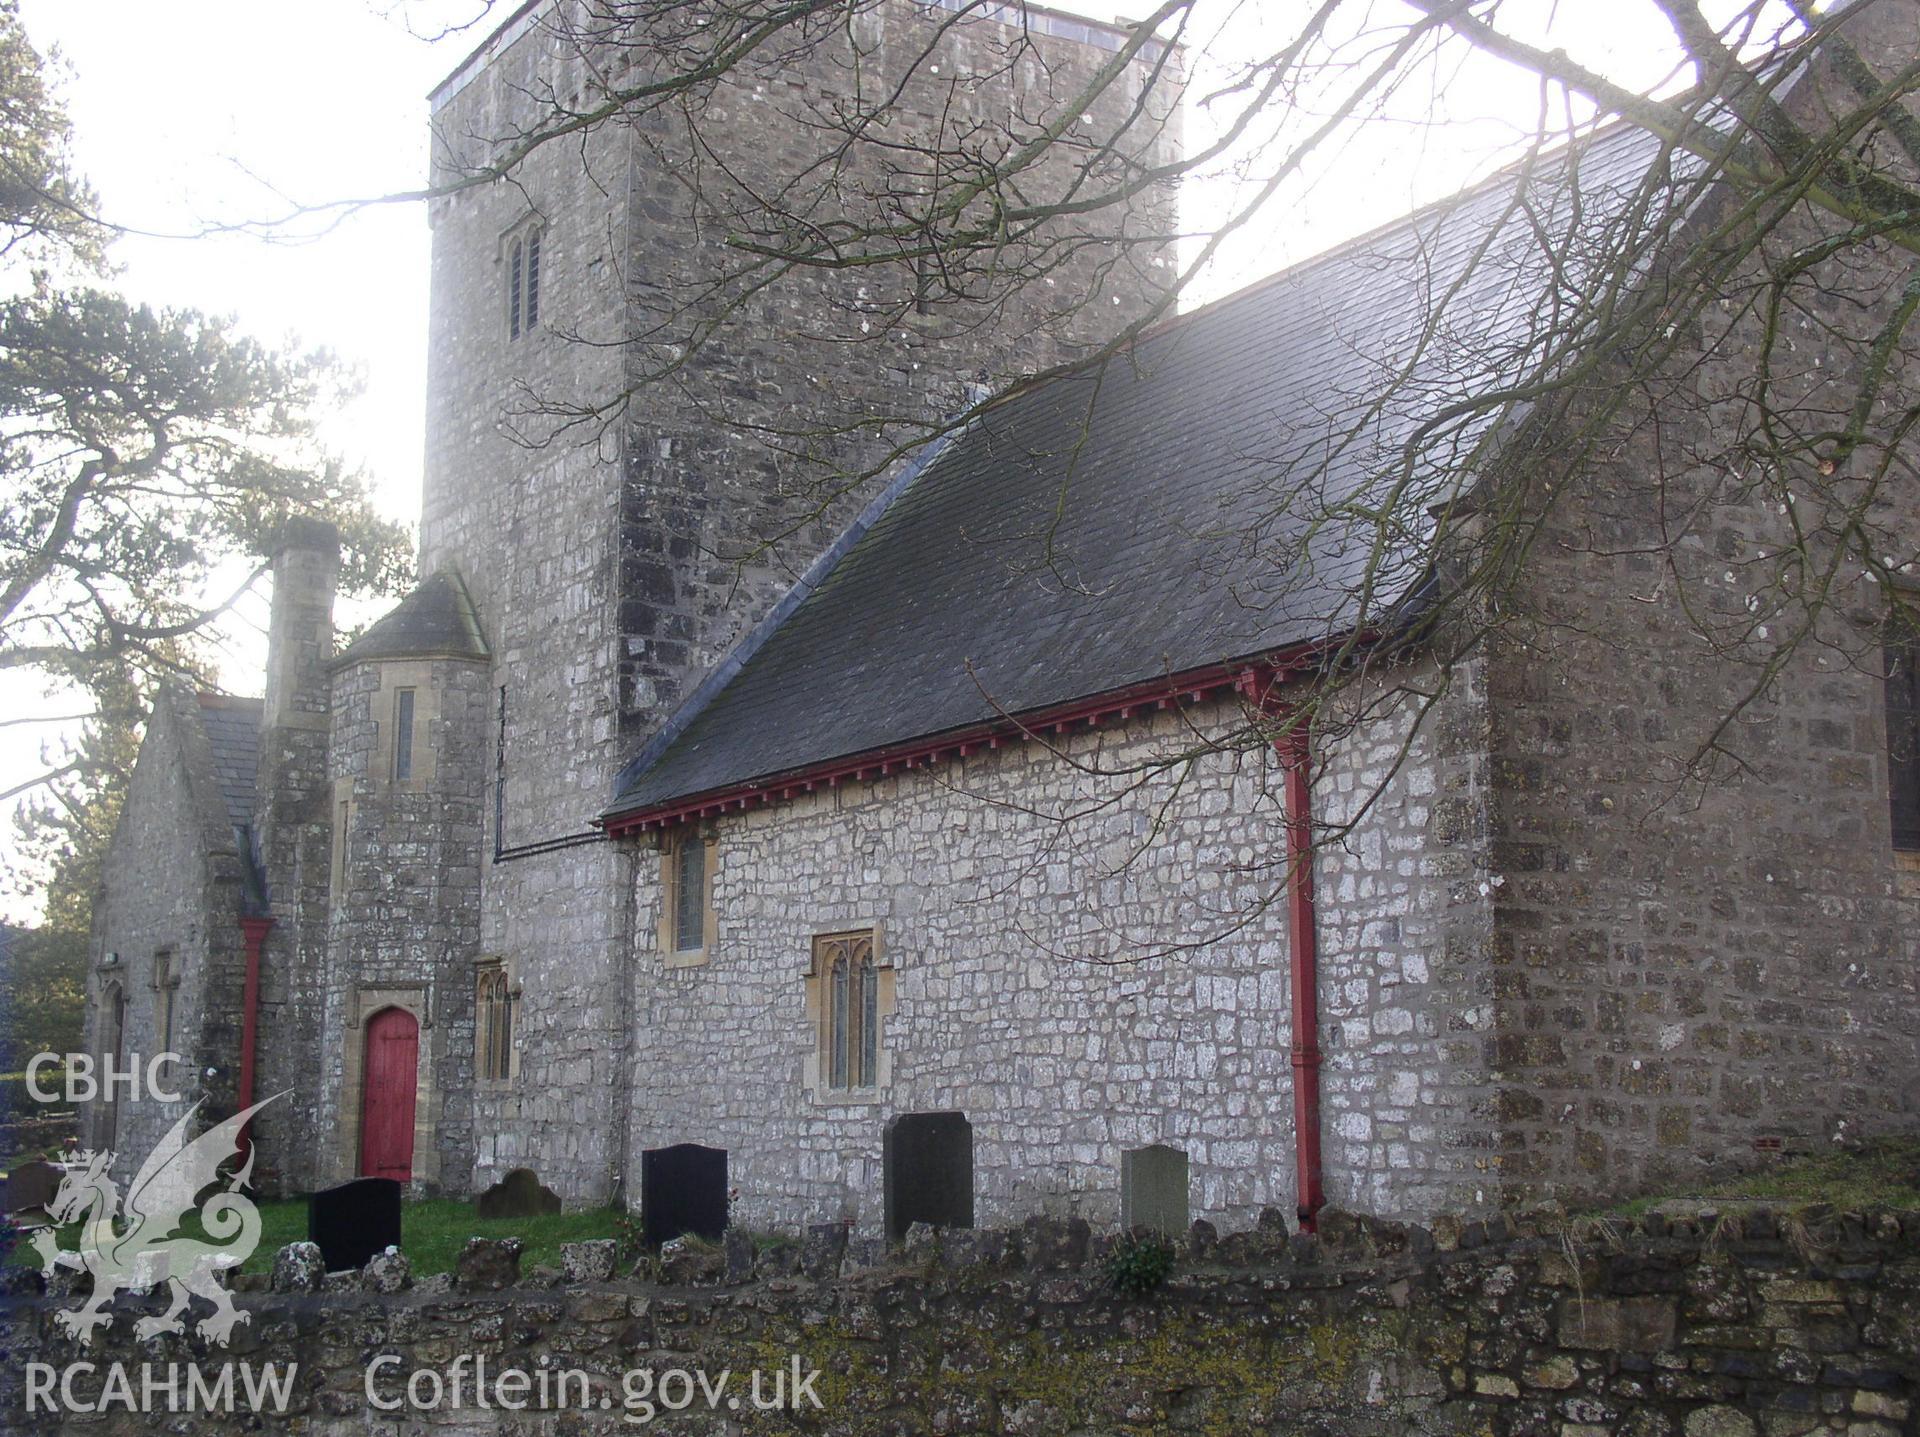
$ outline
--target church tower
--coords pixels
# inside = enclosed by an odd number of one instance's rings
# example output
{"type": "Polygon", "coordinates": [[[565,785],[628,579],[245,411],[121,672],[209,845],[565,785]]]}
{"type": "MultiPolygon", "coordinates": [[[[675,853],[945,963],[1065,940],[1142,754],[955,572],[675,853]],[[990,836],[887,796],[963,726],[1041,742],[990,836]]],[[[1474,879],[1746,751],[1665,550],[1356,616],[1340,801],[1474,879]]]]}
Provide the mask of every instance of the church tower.
{"type": "MultiPolygon", "coordinates": [[[[1020,5],[993,6],[993,18],[919,0],[862,0],[664,106],[639,105],[519,157],[520,140],[557,116],[586,114],[686,63],[700,31],[661,32],[697,7],[613,7],[560,0],[522,9],[432,92],[435,182],[454,189],[434,201],[428,414],[421,564],[470,601],[475,647],[436,659],[459,700],[443,713],[441,823],[465,818],[478,881],[444,903],[473,905],[450,936],[429,1012],[437,1072],[466,1072],[442,1050],[477,1036],[475,1005],[510,1025],[507,1068],[459,1096],[439,1082],[437,1122],[476,1187],[524,1164],[573,1202],[608,1199],[623,1168],[621,1103],[634,1003],[623,965],[632,943],[633,853],[595,829],[619,768],[881,488],[910,448],[974,394],[1067,359],[1143,306],[1166,277],[1172,207],[1164,191],[1072,223],[1075,245],[1048,277],[981,302],[946,292],[925,257],[857,268],[796,270],[764,285],[739,280],[757,195],[815,184],[814,219],[830,225],[836,205],[893,203],[903,215],[935,180],[925,156],[966,156],[995,134],[1003,146],[1074,115],[1089,81],[1112,65],[1122,74],[1074,124],[1131,137],[1127,166],[1162,164],[1178,154],[1178,118],[1140,97],[1176,58],[1150,43],[1124,61],[1127,32],[1020,5]],[[852,138],[836,125],[866,107],[876,122],[852,138]],[[450,1136],[470,1121],[470,1148],[450,1136]],[[511,156],[506,178],[483,178],[511,156]]],[[[334,924],[332,1021],[354,1029],[383,982],[376,941],[334,924]]],[[[361,714],[391,711],[390,686],[347,654],[348,713],[333,755],[335,781],[365,782],[361,714]]],[[[1070,234],[1065,221],[1030,240],[1026,259],[1070,234]]]]}

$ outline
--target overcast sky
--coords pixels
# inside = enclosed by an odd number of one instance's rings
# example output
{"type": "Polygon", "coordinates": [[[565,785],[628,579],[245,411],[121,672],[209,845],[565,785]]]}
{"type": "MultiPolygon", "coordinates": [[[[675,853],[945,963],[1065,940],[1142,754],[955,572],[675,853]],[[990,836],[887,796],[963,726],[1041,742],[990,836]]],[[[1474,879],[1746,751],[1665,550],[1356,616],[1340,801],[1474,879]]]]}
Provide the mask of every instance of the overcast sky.
{"type": "MultiPolygon", "coordinates": [[[[366,394],[328,425],[332,443],[371,475],[381,506],[403,521],[416,518],[421,464],[428,246],[424,209],[414,204],[361,211],[318,238],[270,242],[244,235],[195,236],[214,223],[279,214],[288,203],[403,190],[418,183],[424,170],[428,91],[486,32],[485,27],[430,42],[409,31],[473,15],[473,0],[421,0],[402,14],[395,0],[21,0],[27,32],[43,51],[56,47],[70,72],[61,86],[75,126],[78,157],[113,220],[141,231],[114,246],[123,288],[140,300],[234,314],[256,338],[329,347],[364,373],[366,394]]],[[[1498,146],[1515,133],[1500,117],[1530,118],[1537,97],[1532,84],[1485,67],[1449,81],[1425,102],[1454,124],[1376,127],[1238,248],[1204,289],[1216,295],[1452,189],[1488,167],[1498,146]]],[[[1629,72],[1648,38],[1610,5],[1540,3],[1540,15],[1557,15],[1554,39],[1584,59],[1603,59],[1629,72]]],[[[258,692],[263,601],[227,631],[223,682],[234,691],[258,692]]],[[[0,727],[0,789],[31,776],[55,727],[0,727]]],[[[1100,19],[1140,11],[1141,0],[1084,0],[1072,7],[1100,19]]],[[[31,921],[39,903],[0,894],[0,915],[31,921]]],[[[0,867],[13,850],[12,824],[0,816],[0,867]]],[[[1273,18],[1288,0],[1265,0],[1242,13],[1273,18]]],[[[10,695],[10,717],[42,701],[30,692],[10,695]]],[[[1202,195],[1186,198],[1189,214],[1210,202],[1202,195]]],[[[42,713],[72,707],[50,699],[42,713]]]]}

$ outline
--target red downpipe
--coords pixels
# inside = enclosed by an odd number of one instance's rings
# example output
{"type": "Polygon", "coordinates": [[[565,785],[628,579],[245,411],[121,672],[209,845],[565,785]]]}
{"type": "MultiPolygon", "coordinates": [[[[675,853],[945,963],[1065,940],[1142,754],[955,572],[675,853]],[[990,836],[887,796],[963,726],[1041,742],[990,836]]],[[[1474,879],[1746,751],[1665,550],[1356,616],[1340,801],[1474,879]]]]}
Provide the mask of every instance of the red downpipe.
{"type": "Polygon", "coordinates": [[[1318,1212],[1326,1204],[1322,1175],[1317,931],[1312,869],[1313,849],[1311,794],[1312,762],[1309,720],[1279,699],[1276,688],[1282,675],[1270,669],[1250,670],[1240,680],[1243,694],[1284,730],[1271,740],[1282,766],[1291,1003],[1291,1050],[1296,1145],[1297,1213],[1302,1231],[1315,1232],[1318,1212]]]}
{"type": "Polygon", "coordinates": [[[1312,869],[1311,752],[1309,737],[1304,722],[1275,741],[1283,767],[1292,1009],[1291,1064],[1295,1075],[1293,1085],[1299,1220],[1303,1231],[1312,1232],[1325,1199],[1322,1181],[1318,993],[1316,916],[1312,869]]]}
{"type": "Polygon", "coordinates": [[[1247,700],[1283,729],[1271,741],[1282,766],[1291,1003],[1291,1047],[1296,1148],[1297,1213],[1302,1231],[1313,1232],[1325,1200],[1322,1175],[1317,930],[1312,866],[1313,850],[1311,793],[1312,757],[1309,719],[1280,700],[1277,690],[1282,674],[1270,669],[1254,669],[1243,674],[1240,687],[1247,700]]]}
{"type": "MultiPolygon", "coordinates": [[[[240,921],[244,942],[245,964],[243,1015],[238,1096],[238,1109],[243,1112],[254,1104],[261,957],[264,942],[274,923],[272,917],[242,917],[240,921]]],[[[251,1124],[250,1119],[239,1135],[238,1146],[244,1164],[252,1155],[251,1124]]]]}

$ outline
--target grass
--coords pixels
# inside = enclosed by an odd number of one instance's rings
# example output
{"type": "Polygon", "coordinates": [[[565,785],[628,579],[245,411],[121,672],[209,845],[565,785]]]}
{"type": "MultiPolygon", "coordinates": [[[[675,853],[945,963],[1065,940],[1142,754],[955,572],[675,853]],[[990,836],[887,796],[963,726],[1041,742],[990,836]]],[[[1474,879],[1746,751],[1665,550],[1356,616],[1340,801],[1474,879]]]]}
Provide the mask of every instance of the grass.
{"type": "Polygon", "coordinates": [[[56,1143],[32,1145],[16,1150],[11,1148],[0,1149],[0,1173],[5,1173],[28,1162],[39,1160],[57,1161],[61,1153],[61,1145],[56,1143]]]}
{"type": "MultiPolygon", "coordinates": [[[[616,1209],[604,1208],[526,1218],[482,1220],[474,1214],[471,1203],[456,1199],[433,1199],[405,1204],[402,1217],[403,1249],[418,1274],[452,1271],[458,1254],[471,1237],[520,1237],[524,1244],[520,1260],[523,1272],[539,1265],[559,1266],[561,1244],[618,1237],[616,1209]]],[[[247,1271],[269,1270],[273,1253],[287,1242],[306,1239],[305,1202],[291,1202],[269,1205],[292,1210],[284,1220],[291,1235],[270,1241],[268,1223],[263,1205],[263,1236],[260,1248],[246,1266],[247,1271]]]]}
{"type": "Polygon", "coordinates": [[[1920,1209],[1920,1139],[1880,1139],[1853,1147],[1812,1154],[1712,1184],[1697,1192],[1650,1195],[1621,1205],[1612,1211],[1627,1216],[1638,1216],[1668,1201],[1744,1200],[1766,1202],[1788,1210],[1822,1203],[1843,1211],[1875,1207],[1920,1209]]]}
{"type": "MultiPolygon", "coordinates": [[[[0,1173],[37,1158],[58,1158],[64,1137],[76,1126],[70,1110],[36,1102],[27,1091],[24,1071],[0,1074],[0,1173]]],[[[37,1079],[43,1091],[63,1089],[64,1069],[52,1068],[42,1070],[37,1079]]]]}
{"type": "MultiPolygon", "coordinates": [[[[482,1220],[474,1214],[471,1203],[455,1199],[429,1199],[403,1205],[402,1246],[418,1275],[452,1271],[461,1249],[471,1237],[522,1238],[521,1270],[530,1271],[537,1265],[559,1266],[562,1243],[619,1237],[615,1210],[606,1208],[527,1218],[482,1220]]],[[[259,1245],[241,1270],[245,1272],[270,1272],[275,1254],[287,1244],[307,1239],[307,1205],[302,1199],[259,1202],[262,1233],[259,1245]]],[[[23,1244],[9,1257],[9,1262],[38,1264],[36,1254],[23,1244]]],[[[62,1246],[73,1246],[78,1226],[62,1229],[62,1246]]]]}

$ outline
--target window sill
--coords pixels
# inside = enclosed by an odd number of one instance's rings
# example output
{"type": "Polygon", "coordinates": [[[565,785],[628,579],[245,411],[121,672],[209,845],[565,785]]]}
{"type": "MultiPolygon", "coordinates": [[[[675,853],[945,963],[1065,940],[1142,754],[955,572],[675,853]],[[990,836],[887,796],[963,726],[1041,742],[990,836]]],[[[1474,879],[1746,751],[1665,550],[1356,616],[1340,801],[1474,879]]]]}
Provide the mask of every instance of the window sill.
{"type": "Polygon", "coordinates": [[[709,950],[704,948],[677,952],[665,953],[661,954],[663,966],[668,969],[682,969],[703,966],[708,963],[710,955],[709,950]]]}
{"type": "Polygon", "coordinates": [[[810,1090],[813,1102],[818,1106],[876,1106],[886,1101],[887,1090],[878,1086],[858,1088],[815,1088],[810,1090]]]}

